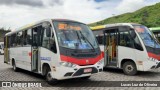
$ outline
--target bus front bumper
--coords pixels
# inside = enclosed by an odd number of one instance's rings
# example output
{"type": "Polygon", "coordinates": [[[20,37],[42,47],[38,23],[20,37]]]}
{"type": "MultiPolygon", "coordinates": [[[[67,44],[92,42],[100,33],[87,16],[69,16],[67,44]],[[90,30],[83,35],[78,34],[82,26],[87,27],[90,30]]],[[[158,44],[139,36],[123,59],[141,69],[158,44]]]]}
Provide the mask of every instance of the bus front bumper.
{"type": "Polygon", "coordinates": [[[157,65],[153,65],[151,68],[151,69],[155,69],[160,68],[160,61],[157,65]]]}
{"type": "Polygon", "coordinates": [[[52,71],[52,77],[58,80],[69,79],[74,78],[78,78],[82,77],[91,76],[91,75],[96,73],[104,71],[103,70],[103,66],[101,65],[96,65],[98,64],[94,65],[82,66],[78,66],[74,68],[67,67],[61,66],[56,68],[56,71],[52,71]],[[88,72],[86,72],[84,71],[87,70],[92,70],[88,72]]]}
{"type": "Polygon", "coordinates": [[[160,61],[156,60],[157,61],[149,61],[149,60],[145,62],[143,66],[144,71],[152,71],[156,69],[160,68],[160,61]]]}

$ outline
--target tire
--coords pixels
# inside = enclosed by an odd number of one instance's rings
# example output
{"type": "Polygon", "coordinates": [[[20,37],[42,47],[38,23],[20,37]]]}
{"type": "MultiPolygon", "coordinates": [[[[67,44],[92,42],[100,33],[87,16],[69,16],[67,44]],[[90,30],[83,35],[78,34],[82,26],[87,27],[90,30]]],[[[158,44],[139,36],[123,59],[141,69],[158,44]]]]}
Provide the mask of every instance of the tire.
{"type": "Polygon", "coordinates": [[[136,63],[134,63],[130,61],[126,62],[123,64],[123,72],[127,75],[128,75],[132,76],[137,74],[137,68],[135,64],[136,63]]]}
{"type": "Polygon", "coordinates": [[[18,70],[18,68],[16,66],[15,61],[13,61],[13,66],[12,64],[13,67],[13,69],[16,73],[18,70]]]}
{"type": "Polygon", "coordinates": [[[53,78],[52,79],[51,72],[51,71],[49,67],[47,69],[46,67],[46,72],[45,77],[48,84],[53,85],[53,84],[57,84],[58,80],[53,78]]]}
{"type": "Polygon", "coordinates": [[[86,77],[82,77],[81,79],[88,79],[92,76],[84,76],[86,77]]]}

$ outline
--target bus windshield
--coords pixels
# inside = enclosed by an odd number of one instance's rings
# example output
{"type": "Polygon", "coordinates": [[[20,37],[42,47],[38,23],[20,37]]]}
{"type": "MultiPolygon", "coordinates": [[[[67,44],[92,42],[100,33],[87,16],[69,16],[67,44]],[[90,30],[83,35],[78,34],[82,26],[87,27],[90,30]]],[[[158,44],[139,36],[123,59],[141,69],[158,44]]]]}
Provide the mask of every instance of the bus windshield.
{"type": "Polygon", "coordinates": [[[160,48],[160,45],[156,38],[154,36],[148,28],[142,25],[138,25],[134,26],[135,29],[138,33],[142,39],[145,45],[146,46],[154,48],[160,48]]]}
{"type": "Polygon", "coordinates": [[[53,21],[54,25],[57,35],[58,41],[60,46],[72,49],[93,49],[98,48],[98,45],[93,34],[87,25],[75,22],[65,21],[54,21],[54,23],[53,21]]]}

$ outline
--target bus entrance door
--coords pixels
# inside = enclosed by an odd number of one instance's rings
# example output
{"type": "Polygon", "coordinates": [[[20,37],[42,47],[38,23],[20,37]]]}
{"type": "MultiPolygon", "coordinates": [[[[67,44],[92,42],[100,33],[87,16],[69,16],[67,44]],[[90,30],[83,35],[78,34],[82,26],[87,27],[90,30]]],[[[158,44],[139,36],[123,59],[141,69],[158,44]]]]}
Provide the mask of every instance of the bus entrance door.
{"type": "Polygon", "coordinates": [[[33,72],[38,72],[38,64],[39,56],[38,43],[38,34],[37,29],[33,29],[32,32],[32,55],[31,68],[33,72]]]}
{"type": "Polygon", "coordinates": [[[110,30],[106,30],[104,31],[105,43],[104,49],[105,53],[105,57],[104,57],[106,64],[104,64],[108,67],[117,67],[117,55],[118,57],[117,52],[118,51],[117,48],[118,44],[117,46],[118,39],[117,36],[118,38],[118,29],[112,29],[110,30]]]}

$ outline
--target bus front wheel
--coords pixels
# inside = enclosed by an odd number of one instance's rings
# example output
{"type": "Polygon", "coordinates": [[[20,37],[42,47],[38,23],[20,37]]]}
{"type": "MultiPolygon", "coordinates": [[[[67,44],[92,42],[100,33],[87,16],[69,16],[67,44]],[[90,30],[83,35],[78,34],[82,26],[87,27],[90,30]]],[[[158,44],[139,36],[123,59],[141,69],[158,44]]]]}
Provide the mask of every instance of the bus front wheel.
{"type": "Polygon", "coordinates": [[[135,63],[131,62],[132,61],[128,61],[124,63],[123,66],[123,72],[127,75],[133,76],[133,75],[137,74],[137,69],[135,63]]]}
{"type": "Polygon", "coordinates": [[[48,83],[49,84],[55,84],[59,81],[56,79],[52,78],[51,73],[51,71],[48,67],[46,70],[46,75],[45,76],[46,80],[48,83]]]}

